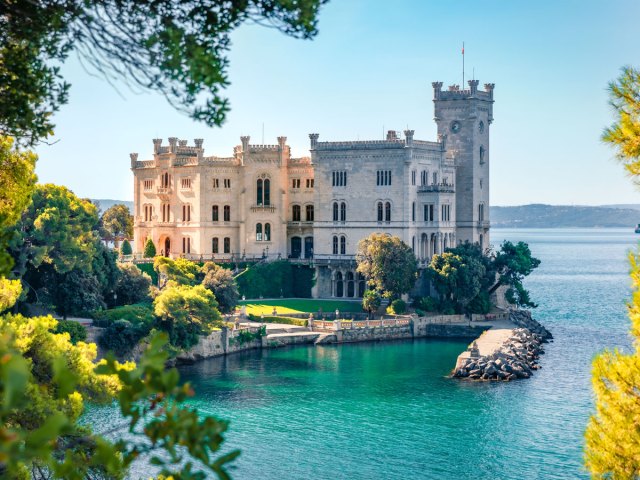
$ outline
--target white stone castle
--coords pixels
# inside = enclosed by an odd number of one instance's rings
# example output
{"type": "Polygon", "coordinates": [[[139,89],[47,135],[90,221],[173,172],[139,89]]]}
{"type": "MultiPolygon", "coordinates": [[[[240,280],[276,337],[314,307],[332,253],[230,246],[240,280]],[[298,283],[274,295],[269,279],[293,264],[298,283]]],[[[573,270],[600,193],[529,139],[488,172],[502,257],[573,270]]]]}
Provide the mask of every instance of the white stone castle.
{"type": "Polygon", "coordinates": [[[208,260],[288,259],[309,262],[316,267],[316,283],[313,294],[317,297],[361,297],[366,289],[364,279],[355,272],[355,256],[359,240],[376,231],[398,236],[411,247],[421,262],[428,263],[433,255],[464,241],[477,242],[486,248],[489,244],[489,133],[492,120],[494,84],[484,84],[484,91],[478,89],[479,80],[470,80],[469,89],[461,90],[456,84],[443,91],[441,82],[433,82],[437,141],[414,140],[414,130],[405,130],[403,139],[397,132],[389,131],[385,140],[322,142],[317,133],[310,134],[310,157],[292,158],[285,137],[278,137],[277,145],[253,145],[245,135],[230,157],[204,156],[203,139],[196,139],[193,146],[172,136],[164,147],[161,139],[154,139],[154,159],[138,161],[136,153],[131,154],[131,167],[134,174],[134,254],[142,254],[146,240],[151,237],[160,255],[208,260]]]}

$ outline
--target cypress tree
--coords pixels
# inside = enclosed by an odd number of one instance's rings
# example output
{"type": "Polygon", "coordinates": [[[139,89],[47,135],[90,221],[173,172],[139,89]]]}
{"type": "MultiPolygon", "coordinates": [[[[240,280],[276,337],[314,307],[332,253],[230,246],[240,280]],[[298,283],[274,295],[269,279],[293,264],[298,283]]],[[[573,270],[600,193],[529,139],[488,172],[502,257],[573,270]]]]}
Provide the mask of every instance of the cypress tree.
{"type": "Polygon", "coordinates": [[[143,254],[145,258],[151,258],[156,256],[156,248],[151,238],[148,238],[145,244],[144,250],[143,254]]]}
{"type": "Polygon", "coordinates": [[[130,255],[134,252],[132,252],[132,248],[128,240],[125,239],[122,244],[120,250],[122,255],[130,255]]]}

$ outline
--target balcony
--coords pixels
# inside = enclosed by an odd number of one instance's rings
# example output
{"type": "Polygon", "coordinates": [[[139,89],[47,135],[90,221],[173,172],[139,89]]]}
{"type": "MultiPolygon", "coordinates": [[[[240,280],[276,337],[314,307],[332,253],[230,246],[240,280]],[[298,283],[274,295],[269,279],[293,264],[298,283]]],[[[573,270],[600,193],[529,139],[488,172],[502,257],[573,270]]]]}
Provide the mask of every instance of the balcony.
{"type": "Polygon", "coordinates": [[[172,188],[170,187],[157,187],[156,190],[157,195],[162,198],[167,198],[171,196],[172,192],[172,188]]]}
{"type": "Polygon", "coordinates": [[[288,221],[287,224],[288,227],[313,227],[314,222],[312,221],[288,221]]]}
{"type": "Polygon", "coordinates": [[[267,212],[274,213],[276,209],[276,207],[272,205],[252,205],[250,208],[252,212],[267,212]]]}
{"type": "Polygon", "coordinates": [[[418,193],[434,193],[432,192],[441,193],[455,193],[455,189],[452,184],[448,184],[440,183],[441,184],[422,185],[418,187],[418,193]]]}
{"type": "Polygon", "coordinates": [[[484,221],[478,221],[478,228],[486,229],[490,228],[490,221],[482,220],[484,221]]]}

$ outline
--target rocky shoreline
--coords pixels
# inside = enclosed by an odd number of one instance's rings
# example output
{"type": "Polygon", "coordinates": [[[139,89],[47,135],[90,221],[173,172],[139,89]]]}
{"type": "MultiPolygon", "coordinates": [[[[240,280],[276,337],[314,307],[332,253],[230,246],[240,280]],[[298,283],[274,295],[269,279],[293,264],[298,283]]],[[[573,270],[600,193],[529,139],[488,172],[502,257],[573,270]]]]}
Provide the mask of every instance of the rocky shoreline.
{"type": "Polygon", "coordinates": [[[481,356],[475,340],[468,348],[468,357],[459,362],[451,377],[475,380],[495,380],[508,381],[530,377],[534,371],[540,368],[538,361],[540,355],[544,353],[543,344],[552,339],[551,333],[538,322],[533,319],[529,311],[511,311],[510,320],[517,328],[513,329],[512,334],[501,347],[489,355],[481,356]]]}

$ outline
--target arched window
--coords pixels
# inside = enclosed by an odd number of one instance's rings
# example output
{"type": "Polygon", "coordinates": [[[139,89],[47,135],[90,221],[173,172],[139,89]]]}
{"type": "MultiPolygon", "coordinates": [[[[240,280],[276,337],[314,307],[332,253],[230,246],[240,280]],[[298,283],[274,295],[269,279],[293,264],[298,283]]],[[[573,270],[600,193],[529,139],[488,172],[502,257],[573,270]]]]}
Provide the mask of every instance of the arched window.
{"type": "Polygon", "coordinates": [[[270,203],[270,180],[265,178],[264,183],[264,205],[269,207],[270,203]]]}
{"type": "Polygon", "coordinates": [[[338,238],[337,236],[333,236],[333,254],[336,255],[338,254],[338,238]]]}
{"type": "Polygon", "coordinates": [[[340,253],[341,255],[345,255],[346,253],[346,238],[345,236],[341,236],[340,239],[340,253]]]}
{"type": "Polygon", "coordinates": [[[257,205],[263,205],[263,180],[258,178],[257,182],[256,197],[256,201],[257,205]]]}
{"type": "Polygon", "coordinates": [[[383,204],[382,202],[378,202],[377,207],[377,216],[378,222],[382,222],[383,220],[383,204]]]}
{"type": "Polygon", "coordinates": [[[342,222],[346,221],[346,203],[344,202],[342,202],[340,208],[340,219],[342,222]]]}
{"type": "Polygon", "coordinates": [[[182,207],[182,218],[183,222],[189,222],[190,220],[191,206],[188,204],[184,204],[182,207]]]}
{"type": "Polygon", "coordinates": [[[230,237],[225,237],[223,241],[224,249],[224,253],[230,253],[230,237]]]}
{"type": "Polygon", "coordinates": [[[416,205],[414,201],[412,204],[412,221],[415,221],[415,217],[416,205]]]}
{"type": "Polygon", "coordinates": [[[270,223],[265,223],[264,228],[264,240],[266,241],[270,241],[271,239],[271,232],[270,223]]]}
{"type": "Polygon", "coordinates": [[[391,220],[391,206],[390,202],[386,202],[385,205],[385,220],[386,222],[390,222],[391,220]]]}
{"type": "Polygon", "coordinates": [[[219,209],[218,205],[213,205],[212,208],[212,221],[214,222],[218,222],[219,220],[219,209]]]}
{"type": "Polygon", "coordinates": [[[427,185],[428,181],[427,179],[428,177],[428,172],[424,170],[421,173],[421,185],[427,185]]]}
{"type": "Polygon", "coordinates": [[[219,253],[219,240],[217,237],[213,237],[212,240],[212,253],[215,254],[219,253]]]}
{"type": "Polygon", "coordinates": [[[412,250],[415,254],[415,241],[416,239],[414,235],[412,238],[412,250]]]}
{"type": "Polygon", "coordinates": [[[337,202],[334,202],[333,205],[333,221],[338,221],[339,215],[339,207],[337,202]]]}
{"type": "Polygon", "coordinates": [[[485,151],[484,146],[480,146],[479,148],[479,152],[480,162],[481,165],[485,163],[484,159],[485,155],[485,151]]]}
{"type": "Polygon", "coordinates": [[[256,241],[262,241],[262,225],[261,223],[257,223],[256,226],[256,241]]]}
{"type": "Polygon", "coordinates": [[[187,254],[191,253],[190,250],[191,244],[190,237],[183,237],[182,241],[183,245],[183,252],[181,252],[187,254]]]}
{"type": "Polygon", "coordinates": [[[292,221],[297,222],[301,221],[301,209],[300,205],[293,205],[292,208],[292,221]]]}
{"type": "Polygon", "coordinates": [[[480,221],[484,221],[484,204],[480,203],[478,206],[478,220],[480,221]]]}
{"type": "Polygon", "coordinates": [[[229,222],[230,220],[230,207],[229,205],[225,205],[223,208],[223,218],[225,222],[229,222]]]}
{"type": "Polygon", "coordinates": [[[314,206],[312,205],[307,205],[306,208],[306,221],[310,222],[314,221],[314,206]]]}
{"type": "Polygon", "coordinates": [[[344,295],[344,287],[343,276],[341,272],[338,272],[336,276],[336,296],[339,297],[343,297],[344,295]]]}

